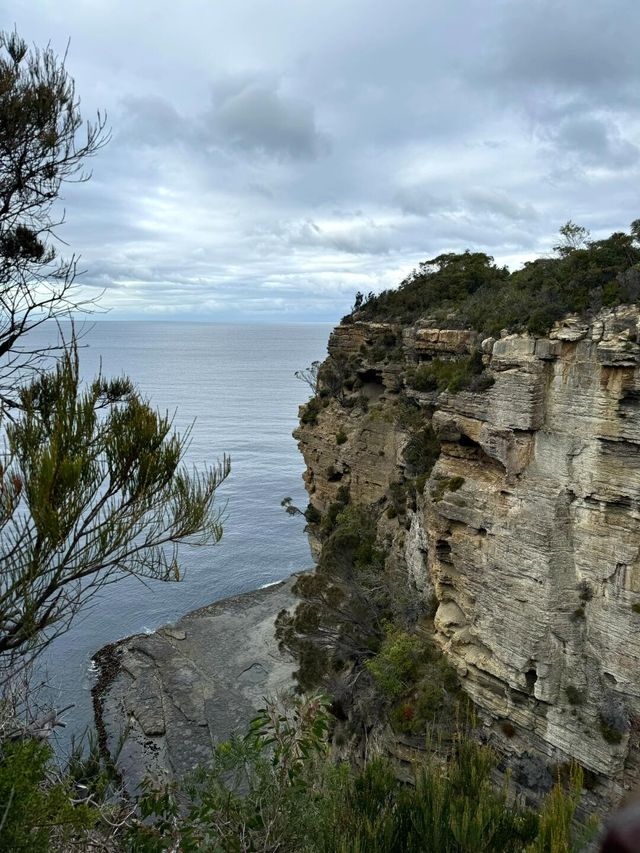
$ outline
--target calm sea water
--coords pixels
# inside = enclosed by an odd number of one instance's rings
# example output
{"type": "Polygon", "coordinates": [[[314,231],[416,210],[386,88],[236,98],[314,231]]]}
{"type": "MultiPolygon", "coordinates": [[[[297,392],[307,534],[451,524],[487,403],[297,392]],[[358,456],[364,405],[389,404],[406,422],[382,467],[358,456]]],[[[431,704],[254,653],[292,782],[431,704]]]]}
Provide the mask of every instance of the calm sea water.
{"type": "Polygon", "coordinates": [[[312,564],[302,520],[286,515],[279,502],[288,495],[299,505],[307,505],[301,476],[305,466],[290,432],[296,427],[298,406],[308,398],[308,388],[294,377],[294,371],[324,357],[330,326],[323,324],[253,326],[162,322],[98,322],[86,333],[81,358],[83,376],[92,376],[101,365],[105,376],[128,374],[156,407],[175,414],[175,426],[181,431],[193,424],[187,461],[197,465],[213,462],[225,452],[232,458],[232,474],[219,491],[220,504],[227,503],[223,540],[210,548],[182,548],[180,561],[184,579],[179,583],[145,585],[129,577],[107,588],[51,648],[47,658],[48,679],[59,707],[75,703],[60,741],[63,747],[71,733],[80,733],[92,720],[90,692],[94,677],[89,668],[92,655],[105,644],[134,633],[151,630],[205,604],[277,581],[312,564]]]}

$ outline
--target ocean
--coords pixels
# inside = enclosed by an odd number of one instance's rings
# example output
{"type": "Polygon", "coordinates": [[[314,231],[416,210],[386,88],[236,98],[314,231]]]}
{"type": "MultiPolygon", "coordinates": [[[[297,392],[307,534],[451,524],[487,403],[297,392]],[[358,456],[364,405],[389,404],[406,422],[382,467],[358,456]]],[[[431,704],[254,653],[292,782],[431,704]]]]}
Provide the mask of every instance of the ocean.
{"type": "Polygon", "coordinates": [[[54,642],[46,654],[46,677],[51,697],[58,707],[75,705],[64,717],[66,727],[57,737],[59,750],[65,750],[72,735],[80,735],[93,722],[90,691],[95,679],[90,659],[101,646],[135,633],[150,631],[202,605],[287,578],[292,572],[312,566],[302,518],[288,516],[279,503],[285,495],[304,508],[308,500],[301,480],[304,464],[291,433],[297,423],[297,408],[309,397],[309,388],[295,377],[293,372],[325,356],[330,326],[326,324],[282,325],[226,325],[210,323],[102,321],[88,327],[82,340],[81,371],[89,379],[101,368],[105,377],[127,374],[154,406],[173,415],[177,430],[192,429],[186,461],[197,466],[215,461],[225,453],[231,456],[232,473],[218,491],[218,503],[225,508],[224,536],[217,546],[180,549],[180,583],[143,582],[127,577],[103,590],[77,618],[69,631],[54,642]]]}

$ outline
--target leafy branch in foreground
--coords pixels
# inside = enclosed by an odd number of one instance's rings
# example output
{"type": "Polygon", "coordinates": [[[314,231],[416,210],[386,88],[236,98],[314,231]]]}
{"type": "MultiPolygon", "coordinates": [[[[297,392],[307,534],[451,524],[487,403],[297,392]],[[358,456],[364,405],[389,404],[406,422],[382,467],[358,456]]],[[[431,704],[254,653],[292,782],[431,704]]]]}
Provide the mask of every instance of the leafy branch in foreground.
{"type": "Polygon", "coordinates": [[[127,379],[108,382],[100,378],[83,389],[80,383],[77,351],[74,343],[52,372],[43,375],[20,391],[20,416],[6,428],[8,450],[0,475],[0,659],[6,668],[16,654],[35,653],[67,628],[72,618],[98,589],[126,574],[163,580],[180,579],[175,550],[178,542],[200,544],[217,542],[222,535],[221,512],[213,507],[215,492],[230,470],[228,459],[199,473],[190,473],[184,466],[185,439],[174,431],[169,417],[161,415],[135,393],[127,379]]]}
{"type": "Polygon", "coordinates": [[[567,790],[557,783],[536,814],[510,795],[507,784],[496,788],[493,778],[498,756],[460,731],[455,735],[449,756],[435,758],[436,749],[428,749],[424,759],[416,765],[413,786],[400,782],[391,763],[379,756],[358,769],[337,760],[329,748],[327,731],[330,720],[326,699],[316,696],[267,703],[246,734],[217,746],[210,765],[198,768],[191,784],[168,786],[147,781],[139,801],[140,819],[134,819],[126,835],[131,851],[150,853],[172,850],[191,851],[202,850],[241,853],[257,850],[288,853],[417,853],[427,850],[442,853],[573,853],[582,849],[595,830],[593,820],[581,827],[574,821],[581,785],[580,769],[573,767],[567,790]]]}

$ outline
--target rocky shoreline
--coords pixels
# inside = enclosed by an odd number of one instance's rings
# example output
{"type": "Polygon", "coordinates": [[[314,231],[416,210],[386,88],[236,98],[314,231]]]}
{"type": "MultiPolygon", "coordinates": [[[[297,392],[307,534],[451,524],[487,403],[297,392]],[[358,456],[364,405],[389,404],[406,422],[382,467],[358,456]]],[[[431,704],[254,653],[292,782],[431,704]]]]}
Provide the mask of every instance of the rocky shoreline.
{"type": "Polygon", "coordinates": [[[150,634],[135,635],[104,647],[93,657],[99,673],[92,694],[95,719],[100,748],[114,757],[117,769],[131,792],[146,775],[181,776],[208,759],[214,746],[235,732],[244,730],[265,698],[294,689],[294,660],[279,650],[274,635],[274,620],[280,611],[294,607],[297,600],[292,590],[297,574],[286,581],[220,601],[194,611],[150,634]]]}

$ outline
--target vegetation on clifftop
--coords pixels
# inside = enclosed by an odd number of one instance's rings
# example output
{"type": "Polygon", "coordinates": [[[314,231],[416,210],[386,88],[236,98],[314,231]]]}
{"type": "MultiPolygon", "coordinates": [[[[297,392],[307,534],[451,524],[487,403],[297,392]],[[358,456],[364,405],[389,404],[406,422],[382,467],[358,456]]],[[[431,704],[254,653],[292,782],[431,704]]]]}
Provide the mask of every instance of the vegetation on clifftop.
{"type": "Polygon", "coordinates": [[[587,231],[569,221],[561,230],[561,243],[555,247],[556,256],[538,259],[513,272],[495,264],[493,258],[481,252],[445,253],[421,263],[397,288],[364,298],[358,293],[353,313],[344,318],[343,322],[357,320],[410,323],[425,315],[432,318],[435,324],[452,328],[472,328],[489,335],[499,335],[501,330],[526,331],[536,335],[545,335],[556,321],[570,313],[579,313],[638,301],[640,297],[640,219],[631,224],[630,233],[616,232],[606,239],[590,240],[587,231]]]}

